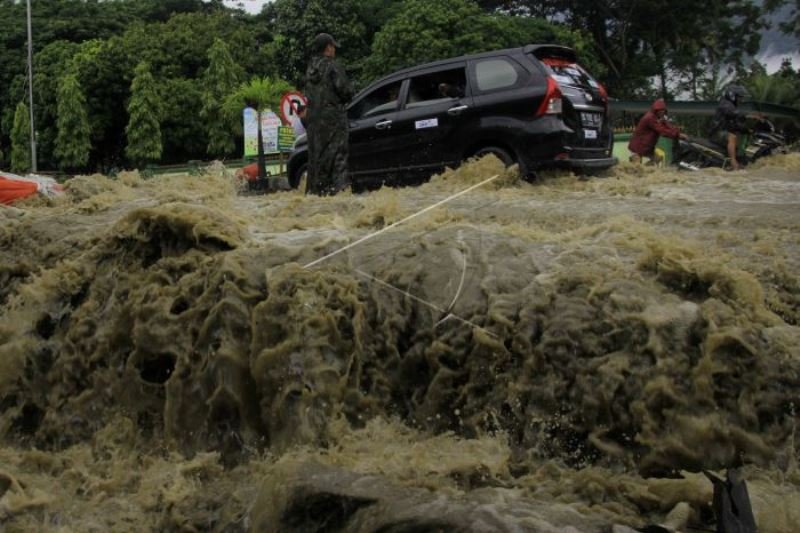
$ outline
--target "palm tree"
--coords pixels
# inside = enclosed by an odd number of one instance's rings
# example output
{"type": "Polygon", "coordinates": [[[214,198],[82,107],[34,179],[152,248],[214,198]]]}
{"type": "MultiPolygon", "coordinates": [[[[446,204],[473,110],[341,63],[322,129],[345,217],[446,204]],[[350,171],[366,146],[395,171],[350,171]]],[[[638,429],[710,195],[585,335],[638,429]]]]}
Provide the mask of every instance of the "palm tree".
{"type": "Polygon", "coordinates": [[[258,177],[260,181],[266,179],[265,158],[263,148],[263,137],[261,121],[262,110],[278,108],[282,95],[293,89],[289,83],[281,79],[265,77],[263,78],[255,78],[241,85],[234,93],[227,97],[224,106],[225,113],[232,117],[241,116],[242,110],[247,107],[255,108],[257,115],[258,141],[258,177]]]}

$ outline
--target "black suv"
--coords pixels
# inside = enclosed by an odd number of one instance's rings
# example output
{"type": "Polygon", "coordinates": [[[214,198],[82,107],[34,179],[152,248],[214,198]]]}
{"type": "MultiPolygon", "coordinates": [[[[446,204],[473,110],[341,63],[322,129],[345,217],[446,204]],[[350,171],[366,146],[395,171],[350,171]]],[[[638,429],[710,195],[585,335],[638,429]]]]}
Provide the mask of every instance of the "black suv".
{"type": "MultiPolygon", "coordinates": [[[[357,95],[348,107],[350,151],[349,167],[354,187],[358,188],[371,182],[403,184],[423,180],[447,166],[454,167],[467,158],[493,153],[507,164],[518,163],[524,176],[532,176],[537,169],[557,167],[596,170],[608,168],[617,162],[612,156],[613,134],[609,119],[606,90],[580,66],[572,49],[556,45],[530,45],[525,47],[457,57],[402,70],[373,83],[357,95]]],[[[306,138],[300,136],[288,164],[289,184],[296,189],[306,169],[308,157],[306,138]]]]}

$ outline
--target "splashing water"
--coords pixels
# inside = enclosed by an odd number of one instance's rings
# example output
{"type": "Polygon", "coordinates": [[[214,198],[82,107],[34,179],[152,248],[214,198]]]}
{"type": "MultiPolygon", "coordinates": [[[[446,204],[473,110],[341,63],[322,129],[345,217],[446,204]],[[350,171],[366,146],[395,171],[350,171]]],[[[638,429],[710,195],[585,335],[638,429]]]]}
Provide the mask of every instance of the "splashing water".
{"type": "Polygon", "coordinates": [[[663,524],[677,530],[711,526],[711,485],[699,471],[743,466],[760,531],[791,532],[800,519],[800,497],[795,436],[800,375],[800,155],[791,154],[766,160],[746,171],[684,173],[625,164],[591,180],[557,172],[528,184],[491,157],[446,172],[420,187],[316,199],[294,191],[259,197],[241,197],[231,172],[218,165],[201,176],[174,175],[144,181],[134,172],[113,180],[99,175],[74,178],[63,198],[0,209],[0,524],[9,531],[112,530],[338,531],[460,530],[473,531],[608,531],[611,525],[663,524]],[[309,268],[308,264],[496,174],[499,179],[309,268]]]}

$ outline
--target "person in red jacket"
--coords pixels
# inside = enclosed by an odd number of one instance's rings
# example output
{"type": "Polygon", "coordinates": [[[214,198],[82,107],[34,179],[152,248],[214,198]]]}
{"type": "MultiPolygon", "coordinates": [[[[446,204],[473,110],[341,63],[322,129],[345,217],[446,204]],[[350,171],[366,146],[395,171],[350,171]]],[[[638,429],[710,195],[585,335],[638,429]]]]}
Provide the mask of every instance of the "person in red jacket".
{"type": "Polygon", "coordinates": [[[686,135],[682,134],[678,128],[672,125],[665,119],[667,108],[663,99],[658,99],[651,105],[651,110],[646,113],[639,122],[630,140],[628,147],[632,155],[629,161],[640,164],[642,157],[648,157],[652,163],[661,163],[661,156],[655,153],[655,148],[660,136],[676,139],[680,138],[687,139],[686,135]]]}

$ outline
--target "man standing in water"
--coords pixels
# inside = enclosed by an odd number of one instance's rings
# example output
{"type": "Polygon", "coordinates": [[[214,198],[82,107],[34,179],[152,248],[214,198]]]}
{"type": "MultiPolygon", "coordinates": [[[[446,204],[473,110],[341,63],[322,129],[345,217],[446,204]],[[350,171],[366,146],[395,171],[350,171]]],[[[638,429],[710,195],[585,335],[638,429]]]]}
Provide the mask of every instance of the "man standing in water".
{"type": "Polygon", "coordinates": [[[351,85],[344,71],[334,60],[338,44],[330,34],[322,33],[315,37],[312,44],[312,58],[306,72],[306,94],[308,98],[307,119],[307,129],[309,153],[309,161],[306,194],[333,195],[349,186],[348,165],[348,124],[345,107],[352,97],[353,93],[351,85]]]}

